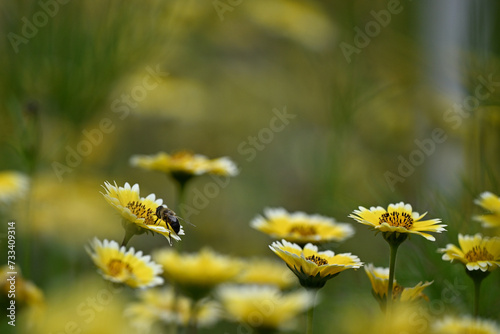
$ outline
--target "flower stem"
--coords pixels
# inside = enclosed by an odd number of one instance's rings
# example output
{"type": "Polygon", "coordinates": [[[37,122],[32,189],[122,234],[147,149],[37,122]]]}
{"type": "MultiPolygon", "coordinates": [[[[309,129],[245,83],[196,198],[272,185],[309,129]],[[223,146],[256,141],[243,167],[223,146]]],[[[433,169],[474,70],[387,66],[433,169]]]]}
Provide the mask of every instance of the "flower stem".
{"type": "Polygon", "coordinates": [[[308,310],[307,315],[307,323],[306,334],[312,334],[313,332],[314,309],[315,307],[317,294],[319,289],[309,289],[313,294],[313,302],[311,308],[308,310]]]}
{"type": "Polygon", "coordinates": [[[478,270],[470,270],[470,271],[466,269],[466,272],[469,277],[471,277],[474,283],[474,296],[473,313],[474,317],[478,317],[479,315],[479,310],[480,302],[479,304],[480,296],[480,290],[481,284],[484,278],[488,276],[490,272],[488,271],[482,272],[484,271],[478,270]]]}
{"type": "MultiPolygon", "coordinates": [[[[123,240],[121,244],[121,246],[125,246],[126,247],[131,238],[136,234],[136,230],[135,227],[133,228],[125,228],[125,234],[123,240]]],[[[127,224],[130,225],[132,224],[127,224]]]]}
{"type": "Polygon", "coordinates": [[[395,274],[395,268],[397,251],[400,244],[394,243],[390,243],[390,259],[389,272],[388,289],[387,294],[386,309],[391,313],[393,297],[392,299],[393,291],[393,286],[395,274]]]}

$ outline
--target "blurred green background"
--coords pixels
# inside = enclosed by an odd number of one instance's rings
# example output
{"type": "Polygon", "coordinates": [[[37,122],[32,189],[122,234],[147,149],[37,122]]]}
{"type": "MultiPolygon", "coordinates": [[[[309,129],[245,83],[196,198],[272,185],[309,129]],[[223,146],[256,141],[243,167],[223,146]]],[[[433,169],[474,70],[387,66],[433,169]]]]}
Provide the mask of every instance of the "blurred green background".
{"type": "MultiPolygon", "coordinates": [[[[377,266],[388,266],[389,248],[380,237],[346,217],[355,209],[404,201],[433,218],[442,218],[449,228],[433,242],[414,237],[399,250],[397,277],[400,283],[410,287],[423,280],[434,280],[427,293],[438,317],[447,312],[470,313],[473,286],[460,267],[442,261],[436,249],[457,241],[457,233],[495,234],[470,218],[482,210],[472,203],[482,191],[500,192],[500,118],[499,5],[497,1],[290,1],[286,0],[198,1],[40,1],[2,1],[0,27],[0,139],[0,169],[16,169],[31,176],[32,187],[27,202],[7,212],[2,220],[15,219],[21,232],[17,249],[21,268],[45,293],[95,270],[82,246],[93,237],[122,240],[120,221],[99,193],[104,181],[140,183],[142,196],[153,192],[170,206],[176,202],[174,183],[163,175],[130,167],[129,158],[135,154],[152,154],[186,149],[211,157],[230,156],[240,167],[240,174],[188,219],[197,226],[186,225],[182,242],[173,246],[193,252],[207,245],[223,253],[239,256],[273,256],[267,246],[272,239],[249,227],[249,222],[267,206],[327,215],[355,225],[356,235],[340,245],[330,245],[335,252],[350,252],[377,266]],[[467,286],[452,303],[443,303],[442,288],[456,280],[467,286]],[[277,111],[294,115],[281,131],[268,131],[277,111]],[[68,151],[80,149],[85,152],[72,166],[68,165],[68,151]],[[95,133],[95,144],[84,148],[85,133],[95,133]],[[441,143],[432,139],[437,130],[441,143]]],[[[361,270],[345,273],[327,284],[316,312],[318,333],[329,333],[331,320],[341,320],[345,307],[376,308],[365,273],[361,270]]],[[[483,315],[500,319],[499,272],[494,272],[483,285],[483,315]]],[[[165,238],[142,235],[133,239],[130,245],[147,252],[167,245],[165,238]]],[[[187,206],[196,198],[213,179],[203,176],[194,180],[187,189],[187,206]]]]}

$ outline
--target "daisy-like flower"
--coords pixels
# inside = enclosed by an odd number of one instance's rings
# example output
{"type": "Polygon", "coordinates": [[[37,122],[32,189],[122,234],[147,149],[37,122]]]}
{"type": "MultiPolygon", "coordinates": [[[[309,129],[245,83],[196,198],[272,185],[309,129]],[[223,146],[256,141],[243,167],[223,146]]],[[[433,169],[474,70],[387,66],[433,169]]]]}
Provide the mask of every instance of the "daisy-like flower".
{"type": "Polygon", "coordinates": [[[186,327],[191,320],[200,328],[212,326],[221,318],[221,306],[216,301],[204,299],[195,304],[191,299],[181,296],[176,296],[173,287],[166,288],[156,288],[140,291],[139,297],[140,301],[136,303],[133,303],[126,308],[125,315],[130,318],[133,325],[141,332],[150,332],[152,327],[157,323],[170,324],[174,323],[186,327]],[[193,312],[195,313],[193,320],[193,312]]]}
{"type": "Polygon", "coordinates": [[[23,197],[27,193],[29,186],[29,178],[25,174],[15,171],[2,171],[0,174],[0,203],[5,205],[23,197]]]}
{"type": "Polygon", "coordinates": [[[480,206],[484,209],[490,213],[474,216],[474,220],[481,222],[483,227],[489,228],[500,227],[500,197],[497,196],[490,192],[483,192],[478,199],[475,200],[474,203],[480,206]]]}
{"type": "Polygon", "coordinates": [[[438,249],[438,252],[443,253],[442,259],[444,260],[453,262],[458,261],[464,264],[468,271],[480,270],[483,272],[491,271],[499,267],[500,267],[500,237],[495,237],[491,238],[482,236],[480,233],[473,236],[459,234],[458,239],[460,248],[452,244],[448,244],[445,248],[438,249]]]}
{"type": "Polygon", "coordinates": [[[473,236],[459,234],[458,238],[460,248],[452,244],[448,244],[445,248],[438,249],[438,252],[443,253],[442,259],[450,262],[458,261],[465,265],[467,275],[474,281],[474,304],[473,312],[475,316],[479,316],[479,309],[480,287],[482,282],[489,274],[493,270],[500,267],[500,237],[495,237],[491,238],[482,236],[480,233],[473,236]]]}
{"type": "Polygon", "coordinates": [[[177,234],[173,228],[162,219],[155,214],[157,208],[163,204],[163,199],[156,199],[155,194],[150,194],[145,198],[141,198],[139,194],[139,185],[137,184],[131,187],[129,183],[125,183],[124,187],[113,186],[109,182],[105,182],[104,188],[107,192],[103,195],[108,203],[112,206],[119,212],[126,222],[133,224],[130,230],[126,228],[127,234],[131,229],[133,234],[139,234],[146,231],[150,231],[158,233],[166,237],[171,244],[171,239],[180,240],[179,235],[185,235],[182,226],[177,234]]]}
{"type": "Polygon", "coordinates": [[[447,225],[440,224],[441,220],[439,219],[421,220],[427,213],[421,214],[413,211],[411,205],[402,202],[395,204],[390,204],[387,210],[379,206],[370,208],[369,210],[361,206],[349,216],[359,222],[381,232],[388,234],[396,233],[399,234],[416,234],[422,236],[428,240],[435,241],[435,237],[425,232],[435,232],[439,233],[446,230],[443,228],[447,225]]]}
{"type": "MultiPolygon", "coordinates": [[[[387,296],[389,276],[389,268],[376,267],[371,263],[364,267],[366,273],[370,280],[372,287],[372,292],[379,303],[382,309],[384,309],[387,296]]],[[[392,296],[393,300],[397,300],[403,302],[410,301],[415,301],[420,299],[424,299],[428,300],[427,296],[422,291],[434,282],[424,282],[426,283],[419,282],[415,287],[409,288],[405,288],[394,281],[393,286],[393,292],[392,296]]]]}
{"type": "Polygon", "coordinates": [[[443,319],[438,321],[433,324],[431,332],[433,334],[496,334],[500,333],[500,327],[494,321],[477,318],[473,318],[469,316],[456,317],[448,316],[443,319]]]}
{"type": "Polygon", "coordinates": [[[136,155],[131,157],[130,162],[132,166],[140,167],[144,169],[158,171],[171,174],[176,178],[186,178],[190,176],[201,175],[207,173],[228,176],[234,176],[238,174],[238,169],[234,163],[229,158],[225,157],[214,159],[210,159],[203,155],[198,154],[194,154],[188,151],[180,151],[170,155],[164,152],[160,152],[154,155],[136,155]]]}
{"type": "Polygon", "coordinates": [[[156,251],[153,255],[154,260],[163,266],[164,276],[182,289],[185,294],[197,300],[203,297],[215,286],[233,279],[239,274],[242,268],[242,262],[239,260],[226,255],[219,254],[208,248],[204,248],[196,253],[187,253],[183,254],[171,249],[164,249],[156,251]]]}
{"type": "Polygon", "coordinates": [[[314,305],[314,296],[312,292],[302,290],[285,294],[280,291],[278,287],[272,286],[250,285],[223,285],[217,289],[217,295],[223,306],[229,318],[263,332],[271,332],[277,330],[293,329],[296,324],[296,320],[297,316],[310,308],[314,305]]]}
{"type": "Polygon", "coordinates": [[[259,258],[255,258],[250,260],[245,261],[241,274],[236,277],[235,281],[239,283],[269,285],[275,285],[283,289],[288,288],[296,283],[296,279],[292,272],[282,265],[282,263],[274,260],[259,258]]]}
{"type": "Polygon", "coordinates": [[[281,208],[272,209],[271,207],[264,210],[264,217],[260,216],[256,217],[250,224],[250,226],[267,234],[276,239],[282,239],[304,245],[307,243],[323,243],[333,241],[340,242],[350,237],[354,234],[354,230],[350,224],[337,222],[332,218],[326,217],[319,215],[308,215],[303,212],[288,213],[285,209],[281,208]]]}
{"type": "Polygon", "coordinates": [[[322,288],[328,280],[334,277],[344,270],[360,268],[363,264],[358,257],[349,253],[337,254],[330,250],[324,251],[319,251],[315,245],[308,243],[303,249],[299,245],[282,240],[281,242],[276,241],[269,246],[272,251],[281,258],[298,278],[301,285],[307,288],[322,288]]]}
{"type": "Polygon", "coordinates": [[[120,247],[117,242],[105,240],[102,242],[95,237],[89,246],[85,247],[87,252],[91,257],[94,263],[99,269],[100,274],[106,279],[116,283],[124,283],[133,288],[144,288],[159,285],[163,283],[163,278],[158,276],[163,272],[161,266],[152,261],[149,255],[143,256],[142,251],[135,252],[133,246],[127,251],[124,246],[120,247]]]}

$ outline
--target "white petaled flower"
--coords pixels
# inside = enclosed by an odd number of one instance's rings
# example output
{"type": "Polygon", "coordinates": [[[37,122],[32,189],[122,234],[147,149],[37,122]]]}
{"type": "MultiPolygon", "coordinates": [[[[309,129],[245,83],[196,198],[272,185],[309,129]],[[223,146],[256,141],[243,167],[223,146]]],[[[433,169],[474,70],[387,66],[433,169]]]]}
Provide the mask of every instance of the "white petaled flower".
{"type": "Polygon", "coordinates": [[[140,197],[139,192],[139,185],[135,184],[131,187],[129,183],[125,183],[124,187],[113,186],[109,182],[105,182],[104,188],[107,192],[103,195],[108,203],[116,209],[126,221],[134,224],[139,228],[158,233],[164,236],[171,242],[171,238],[178,241],[182,239],[178,235],[184,235],[184,231],[181,225],[177,234],[172,227],[160,217],[156,217],[156,209],[163,204],[163,199],[156,199],[155,194],[151,194],[144,198],[140,197]]]}
{"type": "Polygon", "coordinates": [[[163,271],[162,266],[152,261],[150,255],[143,255],[142,251],[135,252],[133,246],[127,251],[124,246],[120,247],[116,241],[103,240],[102,242],[95,237],[89,246],[85,247],[87,252],[90,256],[95,264],[99,269],[100,274],[106,279],[116,283],[123,283],[135,288],[145,288],[163,284],[164,280],[159,276],[163,271]]]}

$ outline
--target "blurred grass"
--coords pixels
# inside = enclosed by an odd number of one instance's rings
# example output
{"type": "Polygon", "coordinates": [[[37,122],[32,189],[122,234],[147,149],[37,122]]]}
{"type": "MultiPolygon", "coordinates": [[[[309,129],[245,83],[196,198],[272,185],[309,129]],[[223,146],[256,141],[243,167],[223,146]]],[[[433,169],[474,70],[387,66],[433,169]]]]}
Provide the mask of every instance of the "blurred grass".
{"type": "MultiPolygon", "coordinates": [[[[268,237],[250,229],[247,223],[267,206],[331,215],[340,221],[353,223],[346,216],[360,205],[368,207],[402,201],[411,203],[416,210],[444,220],[449,229],[433,243],[415,238],[404,244],[398,257],[397,280],[407,286],[426,280],[435,280],[427,292],[431,301],[441,299],[443,284],[457,279],[468,288],[447,309],[462,313],[471,312],[471,284],[459,266],[443,262],[435,249],[457,242],[457,233],[488,233],[470,218],[481,211],[472,202],[484,190],[500,193],[499,149],[500,105],[497,90],[456,129],[442,117],[446,110],[475,92],[479,76],[499,78],[498,23],[481,25],[485,8],[492,18],[498,18],[498,5],[490,1],[471,7],[470,21],[462,23],[470,36],[464,45],[434,41],[443,48],[431,49],[422,28],[432,19],[426,12],[430,2],[402,3],[404,9],[348,64],[339,47],[340,42],[354,43],[354,26],[362,28],[373,18],[369,11],[385,9],[387,2],[263,1],[244,2],[225,14],[222,22],[210,3],[171,1],[107,1],[74,2],[59,6],[59,12],[15,53],[7,38],[0,43],[0,139],[0,167],[32,172],[35,184],[58,183],[51,166],[54,161],[64,162],[66,144],[74,148],[82,138],[80,130],[97,128],[101,118],[111,118],[116,128],[56,187],[44,186],[46,200],[53,198],[60,204],[50,204],[41,211],[35,209],[43,201],[31,205],[36,234],[43,233],[34,246],[44,263],[35,276],[42,288],[54,287],[55,283],[94,270],[82,250],[86,236],[115,237],[109,226],[114,226],[120,234],[119,217],[102,218],[92,201],[99,201],[99,184],[108,181],[140,183],[143,196],[153,192],[169,205],[175,202],[175,188],[164,175],[137,170],[127,165],[130,155],[187,149],[212,157],[231,156],[242,170],[201,212],[190,219],[196,228],[186,224],[182,250],[195,251],[206,245],[235,256],[270,255],[268,237]],[[399,155],[406,159],[417,147],[414,141],[429,138],[434,128],[443,128],[448,138],[391,192],[383,173],[389,171],[398,174],[399,155]],[[110,110],[111,102],[142,82],[146,66],[157,66],[170,74],[123,120],[110,110]],[[284,108],[296,116],[251,162],[238,149],[239,145],[269,126],[273,108],[284,108]],[[459,63],[459,72],[450,67],[435,68],[434,58],[449,54],[449,63],[459,63]],[[458,98],[438,84],[443,76],[461,89],[458,98]],[[81,180],[92,180],[96,196],[89,195],[89,190],[75,190],[81,180]],[[58,229],[76,233],[75,226],[83,230],[74,240],[58,229]],[[32,107],[37,115],[37,131],[33,128],[32,107]],[[104,230],[92,226],[106,225],[104,230]]],[[[341,275],[328,284],[316,315],[321,328],[327,330],[330,317],[341,318],[343,305],[360,302],[376,308],[363,270],[341,275]]],[[[356,236],[335,248],[337,252],[353,252],[365,262],[387,267],[389,250],[383,239],[356,225],[356,236]]],[[[41,9],[37,1],[1,2],[0,35],[22,31],[22,16],[30,18],[41,9]]],[[[494,272],[484,284],[484,316],[499,319],[498,272],[494,272]]],[[[138,236],[130,244],[147,252],[166,243],[159,237],[138,236]]],[[[200,176],[188,188],[187,202],[192,201],[195,189],[201,190],[212,179],[200,176]]],[[[12,216],[22,222],[25,214],[22,208],[12,216]]]]}

